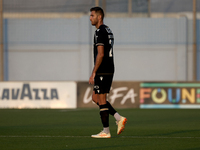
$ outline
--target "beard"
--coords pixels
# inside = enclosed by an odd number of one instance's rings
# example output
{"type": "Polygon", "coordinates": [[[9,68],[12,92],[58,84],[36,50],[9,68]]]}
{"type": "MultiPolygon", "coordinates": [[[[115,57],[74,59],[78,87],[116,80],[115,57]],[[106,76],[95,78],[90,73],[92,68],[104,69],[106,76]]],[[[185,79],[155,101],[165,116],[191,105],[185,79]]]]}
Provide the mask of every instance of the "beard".
{"type": "Polygon", "coordinates": [[[91,20],[91,24],[94,26],[96,26],[96,25],[98,22],[98,20],[96,19],[92,21],[91,20]]]}

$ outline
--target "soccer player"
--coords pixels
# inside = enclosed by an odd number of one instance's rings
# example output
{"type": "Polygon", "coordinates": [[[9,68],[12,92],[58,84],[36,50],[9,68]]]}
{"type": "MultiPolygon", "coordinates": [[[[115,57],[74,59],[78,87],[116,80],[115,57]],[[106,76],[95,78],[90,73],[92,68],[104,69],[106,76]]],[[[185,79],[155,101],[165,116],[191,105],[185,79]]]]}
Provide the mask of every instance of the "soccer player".
{"type": "Polygon", "coordinates": [[[113,48],[114,41],[114,37],[112,32],[110,28],[103,23],[104,15],[103,9],[99,7],[94,7],[90,9],[90,18],[91,24],[97,28],[94,35],[94,50],[93,48],[94,56],[94,64],[95,64],[90,78],[89,79],[89,84],[93,84],[94,86],[93,92],[92,99],[99,107],[100,109],[100,113],[101,121],[103,125],[103,131],[95,135],[90,136],[96,138],[110,138],[111,136],[109,128],[109,114],[115,117],[117,125],[118,125],[117,134],[119,134],[124,130],[127,120],[126,118],[119,115],[119,114],[111,105],[106,99],[107,99],[107,93],[109,93],[111,86],[113,78],[114,72],[113,48]]]}

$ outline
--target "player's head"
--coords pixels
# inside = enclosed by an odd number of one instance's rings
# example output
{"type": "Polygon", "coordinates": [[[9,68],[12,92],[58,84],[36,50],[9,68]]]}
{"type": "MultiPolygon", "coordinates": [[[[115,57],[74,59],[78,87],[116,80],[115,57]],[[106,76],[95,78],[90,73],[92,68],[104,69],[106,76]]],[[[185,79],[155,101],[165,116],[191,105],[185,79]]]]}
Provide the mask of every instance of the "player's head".
{"type": "Polygon", "coordinates": [[[103,23],[104,16],[104,12],[102,8],[100,7],[93,7],[90,9],[91,15],[90,13],[90,18],[91,24],[95,26],[95,25],[99,23],[99,21],[102,21],[103,23]]]}

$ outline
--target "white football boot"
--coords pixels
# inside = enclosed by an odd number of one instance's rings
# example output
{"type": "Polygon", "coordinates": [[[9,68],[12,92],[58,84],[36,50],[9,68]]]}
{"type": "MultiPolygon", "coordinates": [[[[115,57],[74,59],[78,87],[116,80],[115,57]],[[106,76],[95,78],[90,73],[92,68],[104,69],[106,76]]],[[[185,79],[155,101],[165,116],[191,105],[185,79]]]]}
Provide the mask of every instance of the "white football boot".
{"type": "Polygon", "coordinates": [[[116,121],[116,123],[118,126],[117,133],[118,135],[122,133],[123,130],[124,132],[125,125],[127,121],[127,119],[126,118],[121,116],[120,120],[118,121],[116,121]]]}
{"type": "Polygon", "coordinates": [[[106,133],[103,131],[99,132],[101,133],[95,135],[91,135],[92,138],[111,138],[111,134],[110,133],[106,133]]]}

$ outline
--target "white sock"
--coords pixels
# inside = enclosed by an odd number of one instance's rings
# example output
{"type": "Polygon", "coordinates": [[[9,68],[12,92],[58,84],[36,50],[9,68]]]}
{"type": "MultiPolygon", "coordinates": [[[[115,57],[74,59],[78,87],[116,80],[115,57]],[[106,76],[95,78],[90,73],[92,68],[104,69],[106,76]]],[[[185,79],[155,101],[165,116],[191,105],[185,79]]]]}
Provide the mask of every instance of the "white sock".
{"type": "Polygon", "coordinates": [[[121,117],[117,112],[114,114],[114,118],[118,121],[122,118],[121,117]]]}
{"type": "Polygon", "coordinates": [[[107,128],[103,128],[103,130],[106,134],[110,133],[109,127],[105,127],[107,128]]]}

